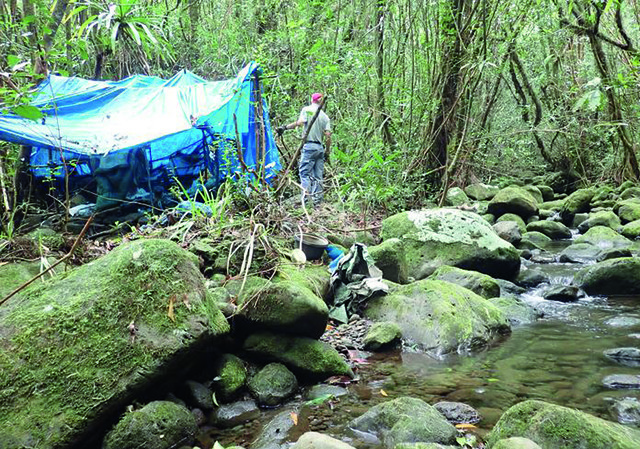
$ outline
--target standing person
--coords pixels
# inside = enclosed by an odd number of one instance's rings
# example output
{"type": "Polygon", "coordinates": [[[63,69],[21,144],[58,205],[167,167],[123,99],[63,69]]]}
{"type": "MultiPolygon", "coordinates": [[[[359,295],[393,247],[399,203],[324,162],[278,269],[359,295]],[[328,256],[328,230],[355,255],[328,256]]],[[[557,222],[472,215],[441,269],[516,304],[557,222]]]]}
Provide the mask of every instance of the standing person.
{"type": "MultiPolygon", "coordinates": [[[[323,181],[324,161],[329,159],[331,144],[330,118],[321,109],[316,120],[308,133],[302,149],[299,166],[299,173],[303,190],[302,199],[306,203],[310,197],[314,206],[318,206],[323,198],[323,181]],[[323,148],[323,139],[326,144],[323,148]]],[[[287,129],[294,129],[302,125],[306,133],[309,124],[319,107],[323,97],[323,93],[314,93],[311,97],[311,104],[302,108],[298,120],[277,129],[279,136],[287,129]]]]}

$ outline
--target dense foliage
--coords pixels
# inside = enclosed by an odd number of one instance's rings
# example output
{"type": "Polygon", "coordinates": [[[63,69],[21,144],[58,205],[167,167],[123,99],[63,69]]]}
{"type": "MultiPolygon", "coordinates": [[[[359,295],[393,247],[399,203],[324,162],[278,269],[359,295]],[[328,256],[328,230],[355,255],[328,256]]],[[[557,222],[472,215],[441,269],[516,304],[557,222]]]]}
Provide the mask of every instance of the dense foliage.
{"type": "MultiPolygon", "coordinates": [[[[640,176],[635,151],[638,129],[638,51],[640,6],[636,0],[514,0],[506,3],[483,0],[446,0],[435,2],[403,0],[311,0],[213,0],[115,0],[0,0],[0,93],[5,106],[28,115],[38,113],[28,108],[28,89],[49,71],[95,78],[120,78],[136,73],[169,76],[184,67],[212,80],[232,76],[249,60],[259,61],[265,69],[264,83],[274,124],[289,123],[314,90],[328,93],[327,111],[334,121],[334,142],[329,187],[342,201],[361,207],[396,208],[428,199],[452,184],[463,185],[476,180],[492,180],[512,174],[529,175],[561,171],[573,179],[613,181],[640,176]]],[[[11,175],[19,149],[1,143],[0,149],[3,209],[10,207],[11,175]]],[[[288,134],[282,157],[289,159],[298,141],[288,134]]]]}

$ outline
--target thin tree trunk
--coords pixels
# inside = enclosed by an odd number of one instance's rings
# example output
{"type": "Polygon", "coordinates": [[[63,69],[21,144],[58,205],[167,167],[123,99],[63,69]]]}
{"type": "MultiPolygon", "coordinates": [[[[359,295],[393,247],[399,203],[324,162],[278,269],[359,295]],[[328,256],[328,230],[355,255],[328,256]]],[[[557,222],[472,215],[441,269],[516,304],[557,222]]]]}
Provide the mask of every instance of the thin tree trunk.
{"type": "Polygon", "coordinates": [[[378,0],[376,11],[376,31],[375,35],[376,55],[376,70],[377,78],[376,93],[377,99],[376,110],[376,115],[378,118],[378,125],[385,145],[390,145],[391,141],[391,136],[389,128],[389,117],[386,112],[385,99],[384,61],[384,37],[386,0],[378,0]]]}

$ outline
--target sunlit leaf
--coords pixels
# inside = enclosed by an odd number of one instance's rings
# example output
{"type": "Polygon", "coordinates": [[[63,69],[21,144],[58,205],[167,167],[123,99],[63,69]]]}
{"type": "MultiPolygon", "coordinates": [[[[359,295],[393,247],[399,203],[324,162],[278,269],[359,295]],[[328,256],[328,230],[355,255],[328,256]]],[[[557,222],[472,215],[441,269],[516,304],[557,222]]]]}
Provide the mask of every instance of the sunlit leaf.
{"type": "Polygon", "coordinates": [[[22,104],[24,105],[19,105],[13,108],[13,112],[17,115],[24,118],[36,121],[43,117],[42,112],[37,108],[30,105],[26,105],[22,104]]]}
{"type": "Polygon", "coordinates": [[[477,427],[472,424],[466,423],[459,423],[461,424],[456,424],[455,427],[459,429],[476,429],[477,427]]]}
{"type": "Polygon", "coordinates": [[[290,415],[291,419],[294,424],[294,426],[297,426],[298,424],[298,417],[297,413],[293,412],[291,412],[290,415]]]}
{"type": "Polygon", "coordinates": [[[174,305],[175,303],[175,296],[173,296],[169,299],[169,303],[167,315],[174,323],[175,321],[174,305]]]}
{"type": "Polygon", "coordinates": [[[380,389],[380,394],[385,397],[388,397],[388,394],[382,389],[380,389]]]}

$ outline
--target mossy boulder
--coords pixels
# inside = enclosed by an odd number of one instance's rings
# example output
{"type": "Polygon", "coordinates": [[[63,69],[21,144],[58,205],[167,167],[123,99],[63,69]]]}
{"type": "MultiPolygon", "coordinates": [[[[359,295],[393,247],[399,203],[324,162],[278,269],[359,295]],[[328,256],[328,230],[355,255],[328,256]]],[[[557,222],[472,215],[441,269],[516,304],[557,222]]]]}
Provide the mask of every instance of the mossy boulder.
{"type": "Polygon", "coordinates": [[[293,373],[285,366],[279,363],[270,363],[263,368],[249,380],[248,385],[250,392],[257,400],[260,405],[267,406],[276,406],[295,393],[298,387],[297,379],[293,373]]]}
{"type": "MultiPolygon", "coordinates": [[[[15,289],[37,275],[43,270],[42,264],[39,260],[35,262],[22,262],[8,263],[0,266],[0,299],[4,298],[15,289]]],[[[53,264],[55,261],[53,258],[49,258],[49,263],[53,264]]],[[[56,271],[64,271],[63,267],[59,265],[60,269],[56,271]]],[[[47,275],[45,279],[49,276],[47,275]]]]}
{"type": "Polygon", "coordinates": [[[391,347],[397,344],[401,341],[402,333],[400,328],[396,323],[388,322],[379,322],[372,325],[367,332],[363,340],[363,345],[366,351],[377,351],[391,347]]]}
{"type": "Polygon", "coordinates": [[[539,232],[554,240],[566,239],[571,238],[572,234],[570,229],[563,224],[555,221],[547,220],[540,221],[534,222],[527,224],[526,228],[527,232],[539,232]]]}
{"type": "Polygon", "coordinates": [[[516,222],[512,221],[503,221],[496,223],[492,226],[497,235],[504,240],[514,245],[518,244],[522,238],[522,234],[520,228],[516,222]]]}
{"type": "Polygon", "coordinates": [[[408,282],[408,266],[405,253],[405,249],[402,240],[395,238],[390,238],[375,246],[368,247],[368,252],[374,261],[375,265],[383,272],[383,278],[397,283],[404,284],[408,282]]]}
{"type": "Polygon", "coordinates": [[[640,293],[640,259],[631,257],[606,260],[587,267],[578,272],[574,282],[588,294],[603,295],[630,294],[636,294],[640,293]]]}
{"type": "Polygon", "coordinates": [[[575,239],[574,244],[586,243],[594,246],[602,250],[613,248],[627,248],[631,247],[633,243],[630,240],[608,227],[602,226],[596,226],[591,228],[584,234],[575,239]]]}
{"type": "Polygon", "coordinates": [[[519,216],[515,214],[511,213],[507,213],[497,218],[496,223],[501,222],[515,222],[517,225],[521,233],[524,233],[526,229],[526,224],[524,220],[519,216]]]}
{"type": "Polygon", "coordinates": [[[247,378],[247,369],[244,362],[238,357],[232,354],[224,354],[218,362],[217,376],[219,379],[216,383],[216,393],[219,394],[221,399],[227,400],[235,396],[245,385],[247,378]]]}
{"type": "Polygon", "coordinates": [[[403,443],[413,443],[418,442],[447,444],[454,443],[457,432],[454,426],[441,415],[436,408],[417,398],[402,397],[397,399],[379,404],[371,408],[367,412],[350,423],[349,427],[358,431],[376,434],[386,448],[392,449],[397,445],[403,443]]]}
{"type": "Polygon", "coordinates": [[[595,193],[595,189],[579,189],[564,199],[564,201],[559,213],[564,224],[569,225],[572,223],[575,214],[583,212],[588,212],[590,208],[590,203],[595,193]]]}
{"type": "Polygon", "coordinates": [[[291,448],[292,449],[354,449],[353,446],[329,436],[316,432],[305,432],[291,448]]]}
{"type": "Polygon", "coordinates": [[[275,282],[268,282],[264,285],[249,288],[241,296],[238,301],[239,308],[235,322],[241,331],[255,331],[256,327],[269,330],[314,338],[319,338],[325,330],[328,318],[328,308],[325,302],[302,283],[291,280],[282,280],[275,282]]]}
{"type": "Polygon", "coordinates": [[[244,350],[262,360],[279,362],[284,364],[297,375],[317,380],[321,380],[334,375],[342,375],[353,376],[352,370],[339,353],[332,347],[326,343],[308,338],[263,332],[251,335],[244,342],[244,350]]]}
{"type": "Polygon", "coordinates": [[[626,189],[621,192],[619,196],[619,199],[624,200],[632,198],[639,198],[640,200],[640,187],[634,186],[626,189]]]}
{"type": "Polygon", "coordinates": [[[540,312],[524,301],[514,296],[503,296],[495,298],[491,298],[490,302],[502,312],[512,326],[532,323],[542,316],[540,312]]]}
{"type": "Polygon", "coordinates": [[[539,205],[540,204],[544,201],[543,195],[541,191],[538,187],[531,185],[526,185],[522,187],[522,188],[531,194],[539,205]]]}
{"type": "Polygon", "coordinates": [[[193,353],[216,345],[219,338],[230,330],[226,320],[208,296],[196,257],[169,240],[148,239],[131,242],[90,263],[69,271],[49,281],[33,285],[0,306],[0,441],[16,441],[15,446],[67,447],[91,436],[102,418],[124,407],[137,393],[173,371],[189,366],[193,353]],[[38,395],[32,394],[37,387],[38,395]]]}
{"type": "Polygon", "coordinates": [[[598,247],[589,243],[573,243],[562,251],[558,260],[563,263],[584,263],[596,261],[603,251],[598,247]]]}
{"type": "Polygon", "coordinates": [[[461,206],[470,203],[469,197],[466,195],[465,191],[458,187],[453,187],[449,189],[448,188],[446,196],[445,203],[448,206],[461,206]]]}
{"type": "Polygon", "coordinates": [[[154,401],[135,411],[127,413],[106,436],[102,448],[107,449],[137,449],[142,448],[169,449],[191,444],[197,432],[198,428],[194,417],[186,407],[169,401],[154,401]]]}
{"type": "Polygon", "coordinates": [[[325,298],[329,292],[331,275],[329,271],[325,265],[320,265],[306,264],[301,266],[297,266],[290,264],[284,264],[279,267],[277,275],[274,280],[276,281],[290,281],[307,288],[320,298],[325,298]]]}
{"type": "Polygon", "coordinates": [[[540,205],[540,209],[549,210],[556,212],[559,212],[562,208],[564,204],[565,199],[558,199],[556,200],[546,201],[540,205]]]}
{"type": "Polygon", "coordinates": [[[455,209],[432,209],[427,210],[403,212],[392,216],[383,221],[381,233],[383,239],[398,238],[403,242],[408,268],[408,275],[416,279],[422,279],[428,276],[440,266],[451,265],[466,269],[476,270],[496,277],[513,278],[517,273],[520,266],[519,254],[513,246],[500,238],[486,221],[476,214],[455,209]]]}
{"type": "Polygon", "coordinates": [[[488,204],[488,212],[498,216],[508,213],[513,213],[525,219],[538,213],[538,203],[532,194],[521,187],[511,186],[504,189],[500,190],[488,204]]]}
{"type": "Polygon", "coordinates": [[[489,301],[461,286],[440,280],[423,280],[393,289],[387,296],[376,298],[369,301],[366,316],[376,321],[393,321],[400,327],[404,338],[415,343],[422,348],[433,353],[441,354],[484,346],[496,336],[510,332],[508,320],[502,312],[489,301]]]}
{"type": "Polygon", "coordinates": [[[468,197],[478,201],[491,200],[499,191],[499,187],[482,183],[475,183],[467,186],[464,190],[468,197]]]}
{"type": "Polygon", "coordinates": [[[640,220],[636,220],[631,222],[624,225],[621,229],[621,234],[626,237],[630,239],[637,239],[640,235],[640,220]]]}
{"type": "Polygon", "coordinates": [[[497,442],[493,447],[493,449],[542,449],[539,445],[527,438],[515,437],[504,439],[497,442]]]}
{"type": "Polygon", "coordinates": [[[437,269],[428,279],[447,281],[464,287],[485,298],[492,298],[500,295],[500,287],[496,281],[490,276],[474,271],[465,270],[454,267],[444,266],[437,269]]]}
{"type": "Polygon", "coordinates": [[[540,185],[536,185],[536,186],[541,193],[543,198],[543,201],[553,201],[555,197],[555,194],[552,188],[546,185],[538,184],[540,185]]]}
{"type": "Polygon", "coordinates": [[[66,245],[66,239],[60,234],[50,228],[39,228],[33,231],[32,231],[25,235],[16,238],[16,243],[19,245],[28,245],[35,254],[45,254],[49,251],[58,251],[63,249],[66,245]]]}
{"type": "Polygon", "coordinates": [[[640,220],[640,199],[636,198],[631,198],[626,200],[620,201],[615,204],[613,209],[620,219],[621,223],[625,224],[633,221],[640,220]]]}
{"type": "Polygon", "coordinates": [[[578,225],[578,229],[581,233],[585,233],[591,228],[597,226],[604,226],[617,231],[621,224],[619,217],[612,211],[601,211],[594,213],[590,214],[589,218],[578,225]]]}
{"type": "Polygon", "coordinates": [[[543,449],[634,449],[640,447],[640,431],[601,419],[577,410],[535,400],[528,400],[513,406],[504,413],[492,431],[487,442],[489,448],[493,448],[502,439],[513,437],[520,437],[527,438],[535,442],[543,449]]]}

